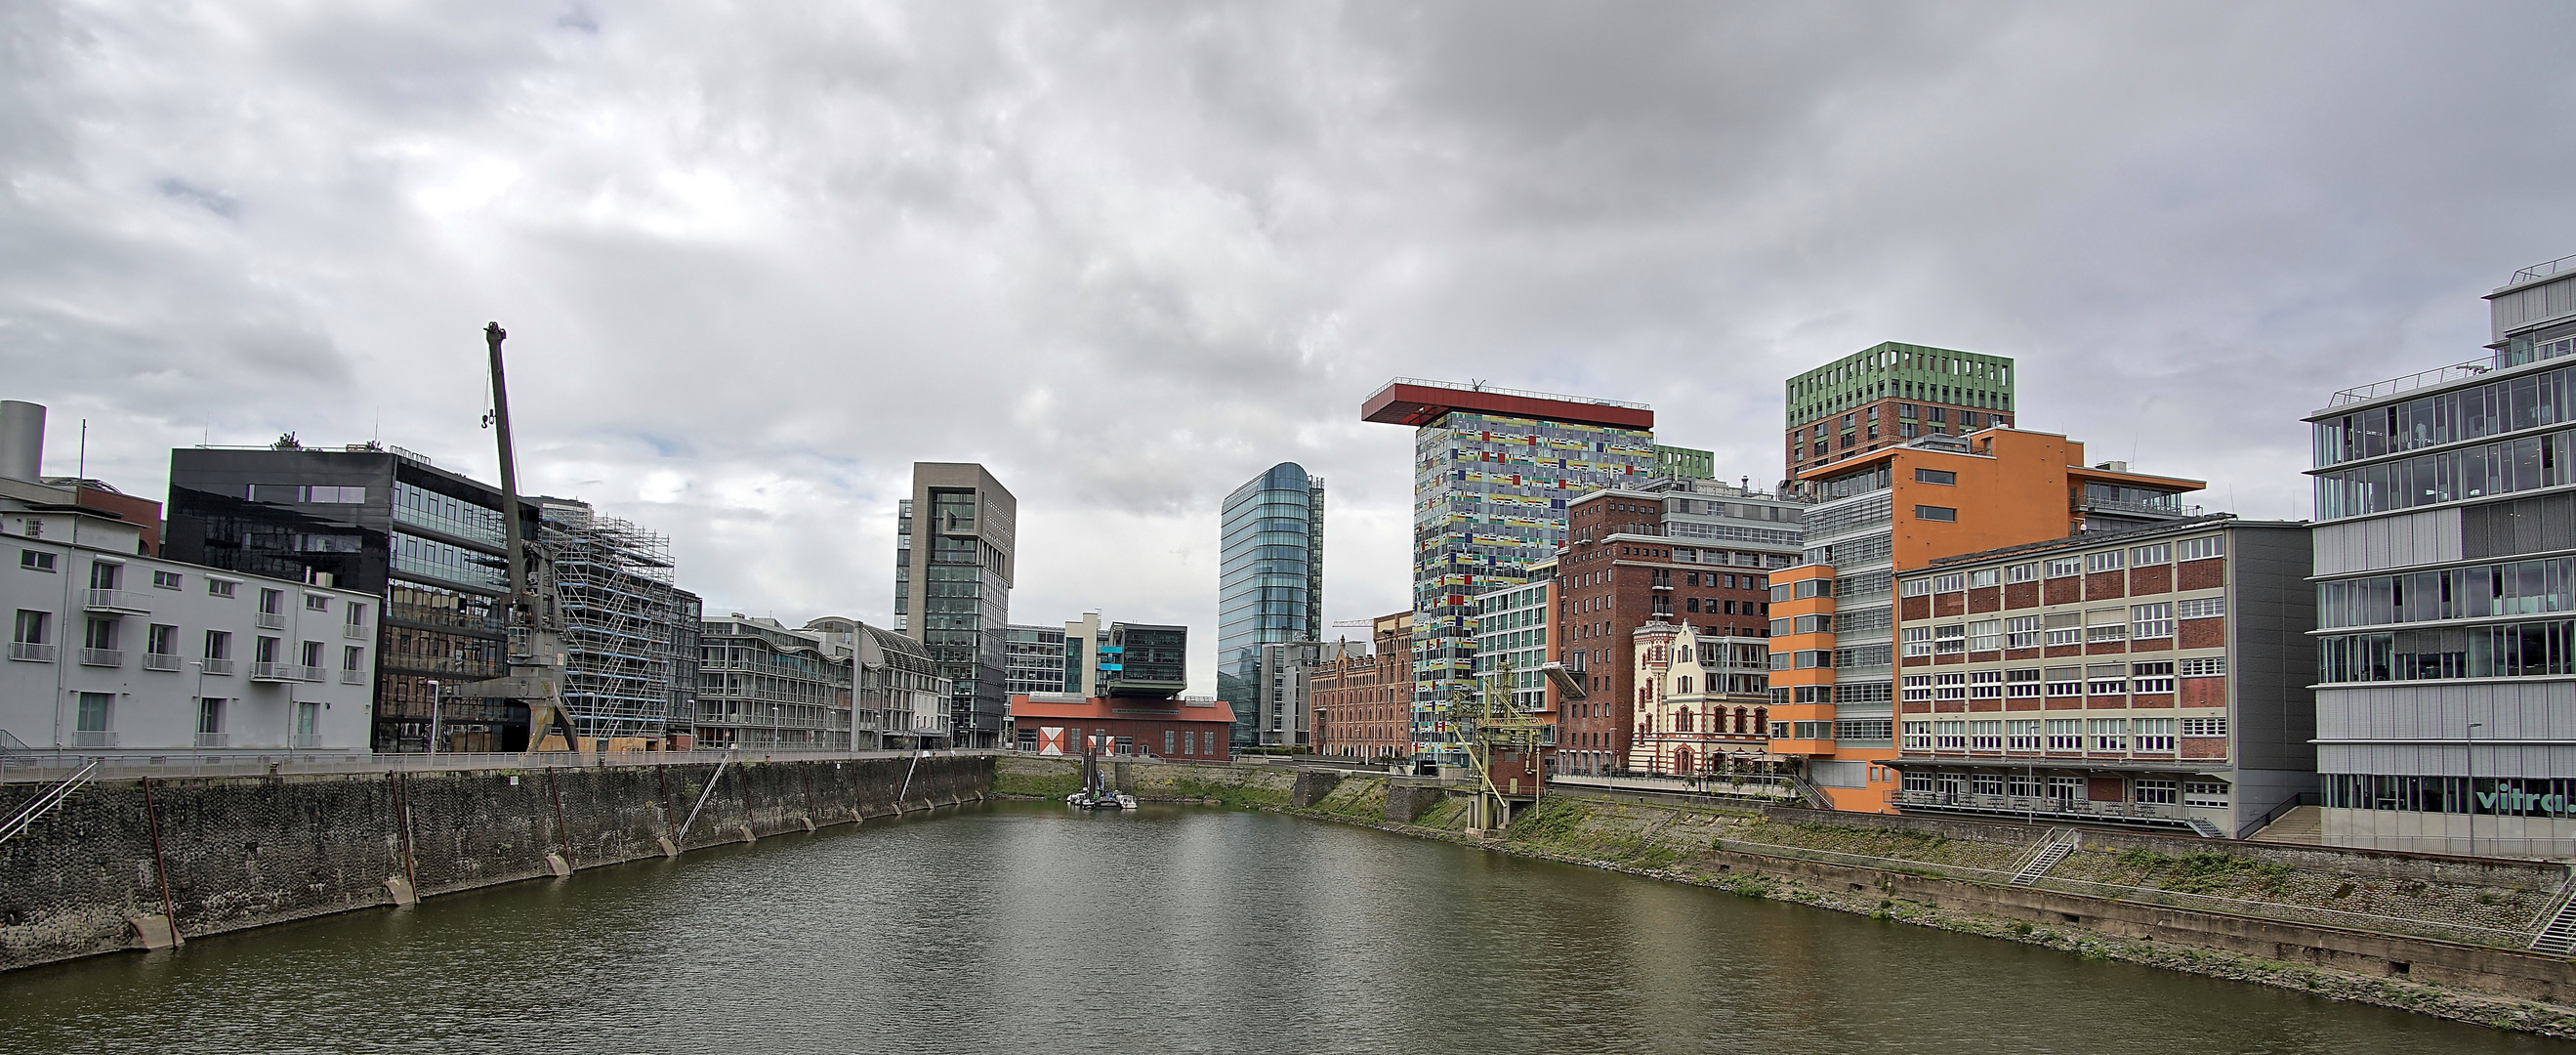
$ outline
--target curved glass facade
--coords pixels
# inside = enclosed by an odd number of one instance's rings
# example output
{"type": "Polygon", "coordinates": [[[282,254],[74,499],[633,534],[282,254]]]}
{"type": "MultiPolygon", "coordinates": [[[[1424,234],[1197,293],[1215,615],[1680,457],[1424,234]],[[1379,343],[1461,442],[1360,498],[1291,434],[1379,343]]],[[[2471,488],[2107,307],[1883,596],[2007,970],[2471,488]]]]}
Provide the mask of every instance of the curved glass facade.
{"type": "MultiPolygon", "coordinates": [[[[1235,745],[1250,745],[1262,742],[1255,720],[1262,645],[1319,640],[1322,633],[1322,564],[1324,481],[1292,462],[1282,462],[1236,489],[1224,503],[1221,524],[1220,612],[1218,625],[1219,695],[1231,705],[1237,718],[1231,734],[1235,745]]],[[[1289,732],[1302,730],[1304,723],[1291,720],[1289,732]]]]}

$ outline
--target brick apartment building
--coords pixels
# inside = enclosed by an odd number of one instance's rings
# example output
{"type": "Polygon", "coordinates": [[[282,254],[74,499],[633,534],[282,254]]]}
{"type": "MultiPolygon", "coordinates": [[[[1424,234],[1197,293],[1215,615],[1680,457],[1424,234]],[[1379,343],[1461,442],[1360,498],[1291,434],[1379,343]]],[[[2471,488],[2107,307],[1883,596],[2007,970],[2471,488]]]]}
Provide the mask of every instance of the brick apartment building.
{"type": "Polygon", "coordinates": [[[2015,417],[2014,366],[2011,358],[1892,342],[1887,342],[1792,377],[1786,382],[1786,480],[1927,435],[1963,435],[1986,427],[2011,425],[2015,417]]]}
{"type": "Polygon", "coordinates": [[[1411,658],[1414,612],[1404,611],[1374,618],[1369,642],[1327,642],[1322,660],[1309,678],[1313,717],[1312,740],[1316,754],[1362,759],[1405,759],[1412,755],[1413,673],[1411,658]]]}
{"type": "Polygon", "coordinates": [[[1946,557],[2085,534],[2155,526],[2199,512],[2181,505],[2177,496],[2201,489],[2201,481],[2134,473],[2122,461],[2086,466],[2083,445],[2061,436],[1994,426],[1965,437],[1934,434],[1809,473],[1797,483],[1816,502],[1806,509],[1803,563],[1772,575],[1772,752],[1801,760],[1800,771],[1840,810],[1883,812],[1897,788],[1896,775],[1883,764],[1895,757],[1895,578],[1946,557]]]}
{"type": "Polygon", "coordinates": [[[1799,559],[1801,503],[1720,483],[1668,479],[1637,489],[1611,489],[1584,496],[1569,505],[1566,544],[1554,568],[1558,596],[1553,657],[1561,666],[1563,681],[1551,680],[1548,703],[1559,728],[1555,758],[1556,773],[1595,774],[1624,770],[1636,747],[1638,668],[1633,660],[1636,632],[1651,623],[1688,623],[1714,636],[1760,637],[1768,634],[1769,573],[1799,559]]]}
{"type": "Polygon", "coordinates": [[[2133,532],[2096,534],[1934,561],[1928,571],[1901,576],[1898,602],[1901,749],[1892,766],[1903,774],[1896,802],[1904,812],[1981,815],[2189,830],[2205,836],[2243,837],[2315,787],[2314,651],[2305,638],[2316,614],[2307,525],[2245,521],[2220,513],[2133,532]]]}

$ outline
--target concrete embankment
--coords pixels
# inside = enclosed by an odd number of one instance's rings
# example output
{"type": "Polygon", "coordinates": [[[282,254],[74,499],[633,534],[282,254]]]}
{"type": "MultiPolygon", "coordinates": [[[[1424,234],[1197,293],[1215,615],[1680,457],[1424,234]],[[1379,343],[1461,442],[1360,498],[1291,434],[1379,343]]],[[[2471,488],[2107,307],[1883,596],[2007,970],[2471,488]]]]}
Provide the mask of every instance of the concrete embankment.
{"type": "MultiPolygon", "coordinates": [[[[1537,857],[2187,972],[2283,987],[2516,1030],[2576,1038],[2576,960],[2526,951],[2527,938],[2567,896],[2568,870],[2558,866],[2092,831],[2077,833],[2083,846],[2027,886],[2011,882],[2048,836],[2044,828],[1920,818],[1834,814],[1798,809],[1638,801],[1636,797],[1554,794],[1501,831],[1470,839],[1462,800],[1410,779],[1265,766],[1176,766],[1132,762],[1112,769],[1113,779],[1143,797],[1148,789],[1172,788],[1171,798],[1211,798],[1537,857]]],[[[1033,791],[1053,780],[1072,790],[1074,767],[1062,759],[1004,759],[996,789],[1033,791]]]]}
{"type": "MultiPolygon", "coordinates": [[[[85,787],[63,809],[0,848],[0,971],[376,906],[735,842],[980,799],[992,788],[990,756],[745,761],[714,763],[102,781],[85,787]]],[[[43,791],[40,784],[0,785],[0,817],[43,791]]]]}

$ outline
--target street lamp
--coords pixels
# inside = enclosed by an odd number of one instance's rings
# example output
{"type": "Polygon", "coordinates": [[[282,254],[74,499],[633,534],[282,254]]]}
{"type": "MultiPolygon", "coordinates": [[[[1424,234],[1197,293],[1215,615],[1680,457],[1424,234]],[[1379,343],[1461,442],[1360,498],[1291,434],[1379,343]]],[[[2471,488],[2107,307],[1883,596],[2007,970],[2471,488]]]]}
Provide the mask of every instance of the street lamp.
{"type": "Polygon", "coordinates": [[[442,681],[435,679],[426,679],[426,683],[431,690],[432,698],[432,718],[430,735],[427,753],[434,757],[438,751],[441,728],[442,709],[441,704],[442,681]]]}
{"type": "Polygon", "coordinates": [[[2470,816],[2468,841],[2470,856],[2476,856],[2476,831],[2477,795],[2474,782],[2474,752],[2476,731],[2484,724],[2471,722],[2467,726],[2466,759],[2464,765],[2467,775],[2467,805],[2470,816]]]}

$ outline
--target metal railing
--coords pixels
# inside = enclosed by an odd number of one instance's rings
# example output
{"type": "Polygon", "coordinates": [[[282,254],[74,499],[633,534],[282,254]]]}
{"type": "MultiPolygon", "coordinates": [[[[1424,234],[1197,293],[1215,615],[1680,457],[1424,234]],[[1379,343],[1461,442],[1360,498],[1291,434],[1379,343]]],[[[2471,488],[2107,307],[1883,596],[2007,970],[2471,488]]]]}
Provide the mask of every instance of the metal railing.
{"type": "Polygon", "coordinates": [[[147,652],[141,656],[141,665],[144,670],[176,672],[182,668],[183,661],[179,655],[147,652]]]}
{"type": "Polygon", "coordinates": [[[122,667],[124,654],[121,650],[109,649],[81,648],[79,652],[79,663],[85,666],[108,667],[122,667]]]}
{"type": "Polygon", "coordinates": [[[58,784],[31,800],[5,822],[0,822],[0,843],[4,843],[22,833],[39,820],[61,806],[70,796],[91,779],[98,766],[97,761],[91,761],[58,784]]]}
{"type": "Polygon", "coordinates": [[[2571,255],[2518,270],[2507,285],[2514,285],[2553,277],[2558,275],[2576,271],[2576,255],[2571,255]]]}
{"type": "Polygon", "coordinates": [[[2491,370],[2490,360],[2481,359],[2446,366],[2339,391],[2334,394],[2329,403],[2329,408],[2374,400],[2481,375],[2491,370]]]}
{"type": "MultiPolygon", "coordinates": [[[[0,770],[0,781],[29,782],[58,779],[95,761],[100,779],[149,775],[153,777],[456,771],[711,764],[730,756],[738,763],[966,757],[1000,754],[993,749],[881,750],[877,751],[703,748],[693,751],[490,753],[426,753],[370,754],[363,746],[338,751],[280,747],[231,747],[219,753],[183,750],[153,751],[132,748],[117,754],[83,753],[80,748],[115,747],[113,731],[106,733],[106,744],[75,743],[71,749],[13,752],[0,770]]],[[[320,735],[291,737],[299,745],[319,746],[320,735]]]]}
{"type": "Polygon", "coordinates": [[[297,680],[294,673],[297,668],[290,664],[266,662],[255,662],[251,664],[250,676],[253,681],[290,681],[297,680]]]}
{"type": "Polygon", "coordinates": [[[368,671],[352,669],[347,669],[340,672],[339,680],[344,684],[356,685],[365,683],[368,671]]]}
{"type": "Polygon", "coordinates": [[[199,749],[221,749],[229,746],[229,734],[224,732],[209,732],[201,731],[194,734],[194,746],[199,749]]]}
{"type": "Polygon", "coordinates": [[[9,658],[13,660],[50,663],[56,661],[58,646],[34,642],[12,642],[10,645],[9,658]]]}
{"type": "Polygon", "coordinates": [[[288,617],[284,613],[272,612],[258,612],[255,617],[255,622],[258,627],[272,629],[282,629],[288,626],[288,617]]]}
{"type": "Polygon", "coordinates": [[[370,636],[369,627],[364,624],[353,624],[345,623],[341,626],[344,638],[364,640],[370,636]]]}
{"type": "Polygon", "coordinates": [[[2170,516],[2180,518],[2201,516],[2205,508],[2198,505],[2186,505],[2084,497],[2077,500],[2077,507],[2083,509],[2096,509],[2170,516]]]}
{"type": "Polygon", "coordinates": [[[324,738],[321,734],[309,733],[299,733],[291,735],[290,746],[295,748],[304,749],[316,748],[322,746],[324,738]]]}
{"type": "Polygon", "coordinates": [[[114,730],[78,730],[73,733],[73,746],[79,748],[92,748],[115,747],[118,742],[118,733],[114,730]]]}
{"type": "Polygon", "coordinates": [[[205,658],[197,662],[204,673],[212,675],[230,675],[236,672],[235,660],[224,658],[205,658]]]}
{"type": "Polygon", "coordinates": [[[140,592],[115,589],[102,589],[94,588],[87,591],[85,607],[91,610],[104,610],[148,614],[150,610],[148,597],[140,592]]]}
{"type": "Polygon", "coordinates": [[[2024,796],[1899,790],[1892,797],[1896,805],[1964,809],[2000,814],[2020,814],[2060,819],[2149,820],[2186,824],[2196,808],[2221,809],[2225,807],[2189,807],[2181,805],[2126,802],[2097,802],[2047,796],[2024,796]]]}

